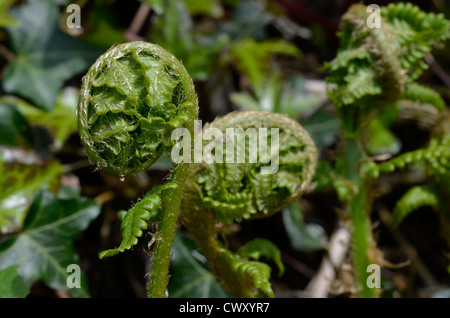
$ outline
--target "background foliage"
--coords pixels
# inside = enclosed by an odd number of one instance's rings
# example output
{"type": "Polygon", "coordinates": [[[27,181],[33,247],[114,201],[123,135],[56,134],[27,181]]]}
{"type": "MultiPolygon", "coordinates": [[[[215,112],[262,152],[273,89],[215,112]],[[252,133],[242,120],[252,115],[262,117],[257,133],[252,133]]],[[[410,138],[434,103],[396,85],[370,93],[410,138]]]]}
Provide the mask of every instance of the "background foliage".
{"type": "MultiPolygon", "coordinates": [[[[341,180],[332,167],[339,167],[340,123],[326,94],[325,78],[329,75],[323,65],[335,58],[340,43],[336,35],[342,16],[354,1],[234,0],[81,0],[77,1],[55,0],[0,1],[0,297],[145,297],[145,274],[149,265],[147,253],[152,237],[148,235],[133,249],[109,259],[98,260],[98,252],[120,243],[118,211],[127,209],[152,187],[160,184],[170,168],[169,158],[162,158],[146,172],[123,179],[92,167],[87,159],[76,131],[76,109],[81,78],[98,56],[113,44],[136,40],[145,40],[157,43],[181,59],[195,81],[200,107],[200,117],[205,123],[234,110],[261,110],[285,114],[299,121],[311,135],[320,151],[320,160],[315,179],[315,190],[290,207],[266,220],[247,222],[221,229],[230,249],[252,258],[265,257],[272,268],[272,286],[276,297],[318,296],[318,286],[312,283],[322,272],[321,263],[338,248],[344,254],[333,281],[330,297],[348,297],[353,295],[353,281],[346,271],[350,255],[333,241],[342,218],[338,191],[341,180]],[[270,240],[279,248],[281,254],[253,255],[249,243],[255,236],[270,240]],[[80,264],[83,272],[82,289],[66,289],[66,266],[73,263],[80,264]],[[81,6],[81,29],[68,29],[66,6],[72,2],[81,6]]],[[[436,175],[431,158],[417,165],[410,165],[416,157],[401,157],[406,153],[428,147],[435,151],[448,149],[448,141],[427,145],[441,115],[439,108],[446,114],[445,102],[450,98],[450,78],[446,71],[450,64],[449,50],[438,50],[427,56],[422,76],[414,80],[437,91],[443,100],[432,94],[428,103],[419,107],[413,98],[383,111],[370,125],[369,154],[381,160],[397,156],[397,160],[381,167],[382,174],[376,187],[372,224],[379,249],[388,263],[405,265],[383,267],[383,297],[428,297],[449,295],[449,231],[444,232],[437,208],[449,205],[430,188],[448,191],[448,181],[438,180],[430,185],[426,180],[436,175]]],[[[207,259],[196,250],[195,243],[180,229],[174,244],[169,294],[174,297],[229,297],[208,269],[207,259]]],[[[411,1],[427,12],[441,12],[449,18],[450,5],[449,1],[411,1]]],[[[411,90],[412,94],[423,86],[411,90]]]]}

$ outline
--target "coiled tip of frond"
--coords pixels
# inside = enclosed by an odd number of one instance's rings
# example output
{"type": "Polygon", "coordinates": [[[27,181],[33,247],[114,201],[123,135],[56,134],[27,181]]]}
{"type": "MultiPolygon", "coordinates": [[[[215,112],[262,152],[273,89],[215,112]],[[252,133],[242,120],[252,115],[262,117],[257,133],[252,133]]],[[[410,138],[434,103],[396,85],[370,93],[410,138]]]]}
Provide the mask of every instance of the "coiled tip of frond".
{"type": "Polygon", "coordinates": [[[130,42],[114,46],[96,60],[84,77],[78,109],[78,126],[81,139],[89,157],[97,166],[106,171],[122,175],[135,174],[149,167],[159,156],[164,151],[172,146],[170,135],[172,130],[193,121],[197,116],[197,101],[192,80],[183,65],[170,53],[159,46],[148,42],[130,42]]]}
{"type": "Polygon", "coordinates": [[[203,130],[204,135],[208,132],[214,131],[215,141],[204,140],[203,144],[206,148],[221,138],[225,142],[216,144],[223,146],[214,147],[205,157],[212,156],[214,160],[209,163],[205,163],[197,174],[196,180],[199,190],[202,203],[211,210],[218,221],[230,223],[244,219],[265,217],[279,211],[293,202],[303,193],[311,181],[314,174],[317,161],[317,150],[310,136],[299,123],[281,114],[256,111],[247,112],[233,112],[205,126],[203,130]]]}

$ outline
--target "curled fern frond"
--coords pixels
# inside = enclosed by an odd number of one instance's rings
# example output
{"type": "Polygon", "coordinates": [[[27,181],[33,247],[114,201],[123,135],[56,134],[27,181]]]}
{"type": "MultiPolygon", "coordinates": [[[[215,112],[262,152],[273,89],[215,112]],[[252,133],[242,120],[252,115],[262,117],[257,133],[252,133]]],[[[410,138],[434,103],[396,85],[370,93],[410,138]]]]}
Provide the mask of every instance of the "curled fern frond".
{"type": "Polygon", "coordinates": [[[435,207],[439,206],[439,196],[434,189],[428,186],[416,186],[409,189],[401,198],[397,203],[393,211],[393,225],[398,226],[404,219],[407,216],[412,212],[424,206],[430,206],[435,207]]]}
{"type": "Polygon", "coordinates": [[[81,140],[90,159],[100,168],[109,172],[122,175],[138,173],[153,164],[162,152],[172,147],[171,132],[177,128],[196,118],[196,98],[192,81],[184,67],[173,55],[157,45],[146,42],[129,42],[113,47],[99,58],[91,67],[83,79],[80,102],[78,109],[78,124],[81,140]]]}
{"type": "Polygon", "coordinates": [[[315,146],[312,140],[305,130],[296,122],[283,115],[271,113],[253,111],[251,112],[236,112],[216,120],[209,125],[205,125],[204,130],[211,128],[219,129],[226,137],[226,149],[220,157],[222,162],[214,162],[203,166],[197,173],[197,184],[203,205],[210,209],[216,219],[221,222],[231,223],[235,221],[268,216],[279,211],[291,203],[304,191],[311,180],[314,173],[317,160],[317,154],[315,146]],[[267,153],[273,152],[270,162],[261,158],[259,153],[257,162],[250,162],[250,155],[255,153],[250,150],[250,145],[261,144],[261,129],[266,129],[267,135],[267,153]],[[237,136],[233,142],[227,137],[227,129],[231,128],[236,135],[235,127],[244,132],[240,142],[237,136]],[[232,147],[234,154],[233,162],[227,162],[227,155],[232,147]],[[273,129],[277,129],[278,135],[277,145],[271,133],[273,129]],[[255,134],[245,135],[249,128],[254,130],[255,134]],[[274,171],[264,174],[264,169],[270,170],[272,164],[274,171]],[[242,158],[246,162],[238,163],[238,157],[242,158]]]}
{"type": "Polygon", "coordinates": [[[400,50],[395,44],[395,39],[389,24],[381,22],[381,28],[369,28],[366,22],[369,15],[365,6],[357,4],[352,6],[344,16],[339,36],[341,41],[341,47],[336,57],[328,66],[331,75],[326,80],[331,85],[328,94],[330,98],[337,107],[348,105],[364,106],[373,103],[379,104],[380,97],[383,96],[383,102],[388,103],[395,101],[403,94],[403,87],[406,82],[406,77],[399,60],[400,50]]]}
{"type": "MultiPolygon", "coordinates": [[[[446,20],[442,14],[426,13],[410,3],[395,3],[381,8],[381,18],[380,27],[369,27],[367,23],[370,14],[365,6],[361,4],[354,4],[344,16],[340,33],[341,47],[335,59],[327,66],[330,72],[327,82],[330,84],[329,97],[337,107],[352,105],[363,107],[378,106],[393,103],[403,98],[405,92],[412,93],[412,86],[408,91],[408,86],[416,80],[428,66],[424,61],[424,56],[436,45],[441,43],[450,37],[450,21],[446,20]]],[[[430,90],[422,90],[415,92],[415,100],[422,91],[424,98],[438,107],[442,106],[441,101],[437,101],[436,96],[430,99],[430,90]]]]}

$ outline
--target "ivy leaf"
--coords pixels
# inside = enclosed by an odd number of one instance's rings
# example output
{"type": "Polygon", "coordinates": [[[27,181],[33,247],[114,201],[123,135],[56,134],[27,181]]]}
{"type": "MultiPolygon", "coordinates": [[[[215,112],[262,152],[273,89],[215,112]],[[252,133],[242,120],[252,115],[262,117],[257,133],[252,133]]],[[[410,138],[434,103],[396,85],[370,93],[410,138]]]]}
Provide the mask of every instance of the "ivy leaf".
{"type": "Polygon", "coordinates": [[[230,297],[216,279],[214,275],[206,268],[207,264],[206,258],[198,252],[195,242],[181,232],[177,232],[172,251],[173,254],[171,262],[171,278],[169,282],[169,297],[178,298],[223,298],[230,297]]]}
{"type": "Polygon", "coordinates": [[[0,298],[23,298],[29,293],[29,289],[25,286],[22,279],[19,275],[17,269],[18,271],[18,265],[14,265],[0,271],[0,298]]]}
{"type": "Polygon", "coordinates": [[[79,89],[72,87],[67,87],[58,95],[54,109],[50,112],[38,108],[28,103],[24,100],[10,96],[3,98],[9,103],[13,104],[28,121],[34,125],[40,126],[50,132],[54,140],[54,145],[55,149],[60,149],[66,140],[72,132],[76,131],[77,127],[76,107],[77,107],[79,95],[79,89]]]}
{"type": "Polygon", "coordinates": [[[340,122],[339,118],[335,115],[327,112],[321,109],[319,109],[313,114],[304,121],[304,127],[311,136],[314,141],[316,145],[319,149],[328,147],[334,143],[337,137],[340,130],[340,122]]]}
{"type": "Polygon", "coordinates": [[[30,165],[15,163],[6,163],[0,159],[0,189],[3,189],[0,192],[0,233],[7,233],[17,231],[20,229],[27,210],[30,206],[36,191],[45,186],[54,191],[59,187],[59,178],[62,173],[62,167],[57,161],[50,161],[44,165],[30,165]]]}
{"type": "Polygon", "coordinates": [[[304,252],[316,251],[325,248],[326,244],[326,234],[322,227],[313,224],[307,225],[303,222],[302,212],[298,204],[294,203],[289,208],[283,209],[282,214],[284,224],[292,246],[296,250],[304,252]]]}
{"type": "Polygon", "coordinates": [[[16,55],[16,59],[5,67],[3,78],[3,89],[8,93],[14,93],[30,100],[39,107],[48,110],[53,108],[58,94],[65,81],[89,67],[101,53],[98,49],[80,40],[63,33],[58,26],[58,7],[51,0],[30,0],[25,4],[10,10],[11,15],[20,22],[19,26],[6,28],[12,49],[16,55]]]}
{"type": "Polygon", "coordinates": [[[0,105],[0,144],[12,146],[31,146],[33,143],[33,132],[26,119],[14,106],[9,103],[2,102],[0,105]]]}
{"type": "Polygon", "coordinates": [[[73,242],[77,235],[88,227],[90,222],[99,215],[100,207],[91,200],[84,198],[60,198],[47,190],[40,190],[36,196],[27,214],[22,231],[0,242],[0,271],[14,265],[18,265],[18,274],[23,277],[24,283],[29,288],[34,281],[40,279],[51,287],[60,290],[66,290],[74,297],[88,297],[88,291],[84,277],[81,277],[81,288],[68,289],[66,284],[68,276],[67,266],[71,264],[78,264],[78,258],[74,251],[73,242]]]}

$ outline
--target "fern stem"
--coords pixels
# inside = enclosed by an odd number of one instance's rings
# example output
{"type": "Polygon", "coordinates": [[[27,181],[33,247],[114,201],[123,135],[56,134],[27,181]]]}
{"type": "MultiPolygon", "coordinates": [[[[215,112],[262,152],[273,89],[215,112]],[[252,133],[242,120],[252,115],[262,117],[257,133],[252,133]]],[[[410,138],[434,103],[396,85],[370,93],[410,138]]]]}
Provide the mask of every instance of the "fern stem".
{"type": "Polygon", "coordinates": [[[350,217],[352,221],[352,227],[351,231],[352,237],[352,246],[354,265],[356,278],[359,290],[359,296],[363,298],[374,298],[378,296],[376,289],[369,288],[366,282],[367,276],[367,268],[372,262],[370,256],[374,246],[369,216],[370,214],[371,199],[367,190],[367,181],[359,173],[361,160],[364,154],[360,149],[359,144],[358,137],[353,135],[345,138],[345,150],[344,157],[346,161],[348,179],[355,185],[357,192],[350,200],[349,206],[350,217]]]}
{"type": "Polygon", "coordinates": [[[148,285],[148,298],[162,298],[166,297],[166,289],[168,284],[169,278],[168,274],[171,257],[171,251],[175,234],[177,227],[177,221],[179,216],[180,206],[182,195],[182,189],[186,180],[189,175],[189,164],[185,163],[180,163],[173,172],[171,181],[177,184],[176,188],[165,191],[161,196],[162,203],[164,207],[164,212],[161,216],[158,225],[159,230],[157,234],[157,238],[153,255],[152,266],[150,274],[150,281],[148,285]]]}
{"type": "MultiPolygon", "coordinates": [[[[182,162],[175,166],[171,176],[171,181],[175,183],[177,187],[167,190],[162,194],[161,199],[164,210],[159,220],[157,237],[153,253],[152,266],[150,274],[150,280],[148,286],[148,298],[166,298],[166,291],[169,279],[169,269],[171,257],[171,252],[173,244],[175,233],[177,229],[177,223],[182,207],[182,200],[185,187],[186,181],[192,178],[195,171],[195,164],[182,162]]],[[[191,100],[195,100],[195,107],[188,107],[187,112],[189,118],[198,118],[198,108],[195,96],[190,96],[191,100]]],[[[191,136],[194,136],[195,124],[194,120],[189,120],[184,124],[191,136]]],[[[191,137],[191,151],[194,151],[195,140],[191,137]]]]}

